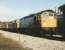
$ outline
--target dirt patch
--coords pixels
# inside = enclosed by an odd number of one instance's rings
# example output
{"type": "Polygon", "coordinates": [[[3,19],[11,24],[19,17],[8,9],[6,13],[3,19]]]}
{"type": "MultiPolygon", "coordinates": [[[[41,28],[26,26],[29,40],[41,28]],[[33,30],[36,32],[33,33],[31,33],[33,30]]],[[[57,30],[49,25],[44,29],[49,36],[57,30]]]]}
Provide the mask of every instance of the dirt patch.
{"type": "Polygon", "coordinates": [[[29,48],[24,48],[21,46],[20,46],[18,42],[8,38],[5,38],[1,33],[0,36],[0,50],[32,50],[29,48]]]}

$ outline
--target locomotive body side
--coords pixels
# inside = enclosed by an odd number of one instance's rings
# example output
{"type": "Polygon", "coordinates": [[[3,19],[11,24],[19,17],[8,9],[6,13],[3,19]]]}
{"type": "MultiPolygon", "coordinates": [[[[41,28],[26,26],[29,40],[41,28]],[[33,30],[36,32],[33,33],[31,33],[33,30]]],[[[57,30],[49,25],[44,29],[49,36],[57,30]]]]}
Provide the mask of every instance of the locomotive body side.
{"type": "Polygon", "coordinates": [[[35,25],[33,24],[34,22],[34,17],[26,17],[28,18],[23,18],[20,20],[21,24],[20,28],[31,28],[35,25]]]}
{"type": "Polygon", "coordinates": [[[36,20],[36,16],[34,15],[30,16],[32,15],[25,17],[21,19],[20,20],[20,24],[21,22],[20,27],[20,31],[23,32],[30,32],[31,33],[36,31],[39,27],[38,22],[36,20]]]}

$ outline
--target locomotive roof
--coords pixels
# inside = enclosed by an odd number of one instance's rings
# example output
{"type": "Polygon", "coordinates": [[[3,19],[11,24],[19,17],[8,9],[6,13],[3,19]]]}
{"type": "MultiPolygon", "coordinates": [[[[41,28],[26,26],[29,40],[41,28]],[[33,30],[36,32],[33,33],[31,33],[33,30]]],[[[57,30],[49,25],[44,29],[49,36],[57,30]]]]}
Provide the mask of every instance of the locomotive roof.
{"type": "Polygon", "coordinates": [[[31,14],[29,15],[24,17],[19,20],[23,19],[35,16],[35,14],[31,14]]]}
{"type": "Polygon", "coordinates": [[[49,12],[56,13],[52,10],[46,10],[33,14],[31,14],[20,19],[20,20],[31,17],[35,17],[37,15],[41,14],[45,12],[49,12]]]}
{"type": "Polygon", "coordinates": [[[45,12],[49,12],[56,13],[52,10],[46,10],[39,12],[36,14],[41,14],[45,12]]]}
{"type": "Polygon", "coordinates": [[[52,10],[43,10],[45,11],[41,11],[44,12],[55,12],[52,10]]]}

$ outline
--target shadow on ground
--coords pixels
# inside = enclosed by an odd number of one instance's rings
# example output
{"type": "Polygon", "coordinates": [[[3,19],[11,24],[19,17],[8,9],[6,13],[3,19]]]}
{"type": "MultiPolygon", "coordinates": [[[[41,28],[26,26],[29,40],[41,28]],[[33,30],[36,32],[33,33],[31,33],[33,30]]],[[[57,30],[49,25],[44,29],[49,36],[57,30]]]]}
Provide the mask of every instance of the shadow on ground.
{"type": "Polygon", "coordinates": [[[26,32],[22,34],[29,35],[35,37],[45,38],[46,39],[59,41],[65,41],[65,35],[63,34],[57,35],[56,32],[48,33],[49,32],[45,33],[46,32],[42,33],[30,33],[26,32]]]}
{"type": "MultiPolygon", "coordinates": [[[[1,33],[0,36],[0,50],[33,50],[29,48],[24,48],[21,46],[20,45],[18,42],[8,38],[5,38],[1,33]]],[[[22,43],[21,42],[21,44],[22,44],[22,43]]]]}

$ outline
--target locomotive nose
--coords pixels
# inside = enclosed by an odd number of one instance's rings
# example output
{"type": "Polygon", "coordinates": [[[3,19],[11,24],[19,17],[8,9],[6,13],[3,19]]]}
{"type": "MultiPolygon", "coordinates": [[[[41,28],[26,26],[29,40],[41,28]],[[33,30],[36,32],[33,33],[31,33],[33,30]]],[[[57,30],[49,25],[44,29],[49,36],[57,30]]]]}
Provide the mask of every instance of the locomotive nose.
{"type": "Polygon", "coordinates": [[[51,17],[45,20],[43,18],[41,21],[41,27],[52,27],[50,28],[55,27],[57,27],[57,19],[53,17],[51,17]]]}

